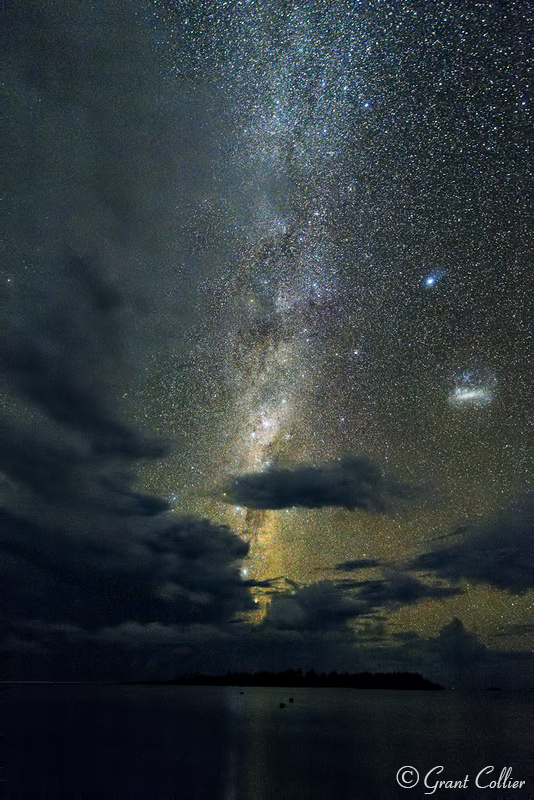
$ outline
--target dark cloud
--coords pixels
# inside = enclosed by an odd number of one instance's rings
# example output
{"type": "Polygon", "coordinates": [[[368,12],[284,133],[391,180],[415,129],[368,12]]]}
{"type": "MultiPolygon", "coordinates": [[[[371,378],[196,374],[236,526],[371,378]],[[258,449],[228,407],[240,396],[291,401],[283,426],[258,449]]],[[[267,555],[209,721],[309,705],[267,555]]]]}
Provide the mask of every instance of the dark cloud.
{"type": "Polygon", "coordinates": [[[534,494],[529,494],[513,502],[502,512],[483,523],[462,527],[454,538],[430,551],[419,556],[409,564],[410,569],[430,571],[441,577],[454,580],[465,579],[482,583],[487,583],[510,592],[523,593],[534,587],[534,494]]]}
{"type": "MultiPolygon", "coordinates": [[[[398,647],[389,647],[386,657],[396,658],[411,671],[421,671],[443,685],[470,688],[480,688],[495,684],[495,674],[500,671],[501,654],[489,651],[473,631],[467,630],[461,620],[455,618],[443,626],[436,636],[426,637],[411,631],[394,634],[392,638],[398,643],[398,647]]],[[[512,684],[519,678],[519,685],[526,685],[525,678],[526,674],[523,663],[520,675],[508,677],[505,683],[512,684]]],[[[510,663],[521,662],[521,655],[513,654],[518,658],[510,657],[510,663]]],[[[502,683],[505,672],[497,683],[502,683]]]]}
{"type": "Polygon", "coordinates": [[[378,580],[364,581],[357,584],[353,582],[352,586],[358,586],[360,598],[371,607],[379,607],[392,605],[408,605],[413,604],[424,598],[441,599],[455,595],[462,591],[456,587],[429,585],[422,582],[405,573],[394,573],[384,580],[378,580]]]}
{"type": "Polygon", "coordinates": [[[460,681],[465,681],[466,674],[472,680],[480,662],[485,656],[487,650],[474,633],[466,630],[460,619],[454,618],[451,622],[443,627],[432,645],[449,678],[456,684],[460,681]]]}
{"type": "MultiPolygon", "coordinates": [[[[169,504],[136,488],[138,460],[159,458],[167,447],[139,431],[125,399],[137,381],[150,348],[155,306],[163,316],[168,310],[162,297],[169,244],[175,263],[177,239],[168,236],[178,204],[192,200],[194,177],[183,180],[183,142],[195,127],[194,114],[175,124],[187,101],[174,101],[155,57],[149,26],[132,4],[112,5],[77,4],[16,4],[7,18],[8,86],[14,102],[10,119],[10,237],[5,267],[10,278],[1,300],[3,325],[0,352],[4,380],[0,426],[0,523],[5,551],[0,570],[5,592],[3,607],[12,651],[50,655],[50,672],[72,652],[104,651],[106,629],[159,631],[158,626],[220,625],[253,606],[249,586],[241,580],[240,567],[249,547],[227,527],[206,520],[166,513],[169,504]]],[[[187,331],[186,311],[179,324],[187,331]]]]}
{"type": "Polygon", "coordinates": [[[379,560],[364,558],[363,559],[359,559],[347,561],[338,564],[333,568],[337,571],[349,572],[379,566],[380,564],[379,560]]]}
{"type": "Polygon", "coordinates": [[[323,581],[304,586],[295,586],[292,591],[275,593],[271,599],[264,622],[265,625],[282,629],[305,630],[333,630],[345,627],[350,620],[371,616],[376,617],[380,612],[401,606],[413,604],[425,598],[442,599],[458,594],[460,590],[455,587],[446,587],[426,584],[405,573],[392,573],[383,579],[364,581],[343,580],[339,582],[323,581]]]}
{"type": "Polygon", "coordinates": [[[268,627],[273,627],[278,629],[309,630],[331,630],[345,626],[347,621],[367,611],[367,607],[352,593],[329,581],[322,581],[301,588],[290,593],[280,593],[273,596],[269,605],[263,624],[268,627]]]}
{"type": "Polygon", "coordinates": [[[0,349],[4,367],[8,392],[0,420],[0,468],[8,480],[3,486],[0,501],[7,510],[38,525],[47,522],[54,528],[86,529],[92,525],[103,530],[114,526],[113,519],[123,517],[150,517],[168,508],[164,500],[141,493],[133,488],[136,461],[141,458],[153,458],[165,452],[162,445],[143,436],[124,421],[118,400],[119,386],[113,389],[108,372],[119,380],[124,374],[120,351],[127,332],[109,308],[92,302],[92,298],[78,286],[68,284],[49,298],[57,306],[53,315],[35,315],[15,301],[10,307],[0,349]]]}
{"type": "Polygon", "coordinates": [[[62,307],[54,310],[53,319],[40,320],[37,327],[30,325],[27,315],[14,319],[2,344],[0,356],[9,377],[10,388],[34,407],[45,412],[51,419],[75,431],[80,430],[91,436],[93,448],[96,452],[113,452],[136,458],[162,456],[166,449],[161,445],[144,439],[121,422],[102,390],[104,386],[99,373],[105,363],[110,368],[120,369],[120,349],[123,343],[123,332],[118,325],[108,329],[110,311],[99,306],[93,306],[83,292],[65,288],[62,292],[62,307]]]}
{"type": "Polygon", "coordinates": [[[171,515],[155,516],[149,521],[141,517],[128,517],[111,532],[105,528],[96,530],[56,529],[48,525],[34,525],[3,512],[1,517],[6,557],[2,566],[2,578],[8,594],[4,610],[8,620],[34,619],[38,615],[46,623],[68,623],[90,629],[134,619],[142,623],[157,621],[165,623],[218,622],[232,618],[235,614],[252,607],[249,589],[240,579],[240,561],[247,552],[247,545],[227,528],[202,520],[171,515]]]}
{"type": "Polygon", "coordinates": [[[385,474],[376,464],[364,457],[347,456],[324,466],[301,465],[291,469],[271,468],[263,472],[239,475],[223,487],[223,498],[226,502],[251,508],[277,509],[301,506],[308,508],[319,508],[329,506],[337,506],[352,510],[358,509],[374,512],[390,513],[399,509],[405,502],[413,500],[416,494],[414,487],[385,474]]]}
{"type": "Polygon", "coordinates": [[[262,625],[252,626],[243,622],[231,625],[196,623],[185,625],[155,621],[141,622],[134,619],[92,630],[69,624],[56,624],[30,620],[8,635],[1,652],[9,652],[20,664],[20,674],[34,676],[39,674],[33,665],[43,665],[55,650],[67,656],[62,664],[56,665],[55,674],[67,678],[85,676],[136,680],[140,678],[168,679],[189,670],[219,673],[228,670],[281,670],[298,667],[320,671],[403,671],[418,672],[444,685],[480,688],[497,685],[510,688],[523,688],[531,686],[532,658],[529,653],[495,651],[485,647],[472,631],[468,631],[458,619],[447,623],[436,636],[426,638],[412,631],[388,635],[387,626],[364,622],[360,630],[354,631],[348,626],[318,629],[303,629],[262,625]]]}
{"type": "MultiPolygon", "coordinates": [[[[150,515],[169,508],[166,501],[137,492],[132,489],[129,463],[121,447],[113,451],[113,437],[107,441],[108,454],[104,456],[94,444],[92,429],[87,430],[84,436],[81,420],[77,419],[78,431],[74,436],[70,430],[54,425],[46,415],[34,412],[29,420],[21,415],[5,415],[0,420],[0,467],[3,473],[19,486],[19,494],[40,498],[45,505],[59,504],[63,507],[76,507],[80,512],[85,507],[99,508],[103,512],[120,515],[137,514],[150,515]]],[[[129,437],[132,442],[137,439],[138,452],[142,450],[142,439],[132,431],[129,437]]],[[[154,449],[149,442],[144,451],[145,456],[154,454],[154,449]]]]}
{"type": "Polygon", "coordinates": [[[503,630],[501,630],[494,634],[495,637],[526,637],[526,636],[530,637],[534,636],[534,622],[528,622],[524,623],[512,623],[505,626],[503,630]]]}
{"type": "MultiPolygon", "coordinates": [[[[38,615],[49,624],[72,624],[91,629],[136,618],[141,623],[162,622],[221,621],[252,605],[248,589],[240,580],[239,563],[247,551],[247,545],[227,528],[210,522],[165,513],[167,502],[134,489],[136,460],[161,454],[161,445],[147,440],[120,418],[109,382],[99,377],[103,362],[111,369],[119,346],[108,330],[109,315],[117,313],[118,303],[94,302],[94,290],[75,289],[62,288],[61,312],[48,325],[24,313],[13,314],[17,324],[7,329],[4,341],[9,411],[0,422],[0,463],[5,478],[0,496],[2,529],[9,558],[2,567],[8,591],[8,619],[18,621],[38,615]],[[95,361],[84,357],[92,349],[95,361]]],[[[120,330],[118,319],[110,327],[120,330]]]]}

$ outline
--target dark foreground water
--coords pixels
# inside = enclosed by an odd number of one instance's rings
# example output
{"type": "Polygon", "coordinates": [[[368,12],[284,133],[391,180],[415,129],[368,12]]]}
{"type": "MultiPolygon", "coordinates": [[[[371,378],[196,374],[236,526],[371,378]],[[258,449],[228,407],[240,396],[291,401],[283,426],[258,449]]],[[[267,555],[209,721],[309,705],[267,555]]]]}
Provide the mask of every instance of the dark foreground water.
{"type": "MultiPolygon", "coordinates": [[[[532,758],[534,699],[532,695],[509,693],[412,692],[258,688],[212,687],[138,687],[63,685],[11,685],[0,693],[3,708],[2,725],[7,750],[3,779],[3,797],[51,800],[57,798],[82,799],[99,798],[203,800],[353,800],[401,798],[516,798],[522,800],[534,797],[532,758]],[[421,778],[416,788],[399,788],[395,774],[404,766],[417,768],[421,778]],[[526,780],[526,785],[505,790],[488,786],[507,767],[513,768],[508,780],[526,780]],[[440,788],[430,794],[438,780],[464,781],[465,788],[440,788]],[[478,779],[483,788],[475,787],[476,775],[485,767],[495,767],[478,779]],[[424,788],[425,774],[443,764],[443,773],[431,773],[424,788]]],[[[403,779],[410,784],[416,773],[404,771],[403,779]]]]}

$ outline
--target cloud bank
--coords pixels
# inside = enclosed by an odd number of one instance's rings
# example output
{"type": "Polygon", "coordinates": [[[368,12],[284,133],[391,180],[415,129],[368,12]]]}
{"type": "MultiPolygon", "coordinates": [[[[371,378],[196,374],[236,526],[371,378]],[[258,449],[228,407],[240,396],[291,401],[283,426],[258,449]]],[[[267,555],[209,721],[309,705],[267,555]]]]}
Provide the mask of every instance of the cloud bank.
{"type": "Polygon", "coordinates": [[[307,508],[340,507],[350,510],[363,510],[371,512],[394,513],[406,503],[415,499],[416,495],[414,487],[386,474],[367,457],[347,456],[324,466],[300,465],[292,469],[270,468],[264,472],[243,474],[234,478],[223,487],[223,501],[251,508],[268,509],[279,509],[300,506],[307,508]]]}
{"type": "Polygon", "coordinates": [[[486,583],[510,592],[523,593],[534,588],[534,494],[530,493],[514,501],[503,511],[482,523],[462,527],[452,539],[419,556],[410,563],[409,567],[414,570],[429,571],[443,578],[455,580],[465,579],[480,583],[486,583]]]}
{"type": "MultiPolygon", "coordinates": [[[[167,446],[142,433],[132,419],[125,396],[138,379],[154,322],[153,309],[167,313],[163,292],[169,243],[180,244],[170,233],[178,205],[194,200],[197,180],[186,169],[185,145],[194,134],[201,151],[203,135],[187,98],[177,97],[163,77],[143,5],[86,3],[15,4],[6,17],[7,83],[12,104],[8,144],[10,233],[1,297],[3,327],[0,348],[4,382],[0,423],[0,517],[5,554],[0,569],[6,597],[4,612],[13,653],[41,654],[53,674],[73,646],[79,654],[106,638],[96,632],[116,627],[221,624],[253,606],[250,589],[241,579],[240,568],[248,546],[226,526],[168,512],[168,503],[136,488],[138,462],[161,457],[167,446]],[[148,341],[138,334],[146,327],[148,341]]],[[[179,323],[187,331],[186,312],[179,323]]]]}

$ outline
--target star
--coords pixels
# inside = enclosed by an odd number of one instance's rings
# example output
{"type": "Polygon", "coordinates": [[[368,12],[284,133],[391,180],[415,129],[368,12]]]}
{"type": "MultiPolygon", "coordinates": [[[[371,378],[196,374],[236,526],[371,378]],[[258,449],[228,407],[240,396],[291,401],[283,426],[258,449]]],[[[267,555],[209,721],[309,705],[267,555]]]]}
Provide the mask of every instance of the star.
{"type": "Polygon", "coordinates": [[[435,270],[423,279],[423,287],[430,289],[435,289],[441,282],[445,275],[445,272],[442,270],[435,270]]]}

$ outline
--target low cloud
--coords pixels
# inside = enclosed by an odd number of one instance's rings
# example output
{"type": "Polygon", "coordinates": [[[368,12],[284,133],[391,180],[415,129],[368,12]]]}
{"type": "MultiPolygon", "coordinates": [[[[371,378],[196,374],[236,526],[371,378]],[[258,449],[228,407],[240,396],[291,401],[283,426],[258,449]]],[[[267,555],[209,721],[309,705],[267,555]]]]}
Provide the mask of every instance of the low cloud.
{"type": "Polygon", "coordinates": [[[39,614],[46,623],[68,623],[91,629],[132,619],[147,623],[158,620],[167,623],[222,622],[253,606],[249,589],[240,578],[241,561],[247,552],[248,546],[228,528],[203,520],[167,514],[152,518],[149,525],[141,518],[124,520],[122,529],[96,531],[92,534],[29,523],[3,511],[1,515],[6,557],[3,561],[1,571],[8,598],[4,610],[8,620],[30,619],[39,614]]]}
{"type": "Polygon", "coordinates": [[[338,582],[324,581],[296,588],[289,592],[280,592],[273,595],[264,621],[265,625],[282,629],[307,630],[334,630],[346,627],[348,622],[357,618],[374,617],[385,611],[390,611],[403,605],[411,605],[425,598],[442,599],[458,594],[461,590],[456,587],[429,585],[406,573],[393,573],[382,579],[363,581],[343,580],[338,582]]]}
{"type": "Polygon", "coordinates": [[[534,622],[527,622],[525,623],[511,623],[507,625],[501,630],[494,634],[494,636],[499,638],[504,637],[530,637],[534,636],[534,622]]]}
{"type": "MultiPolygon", "coordinates": [[[[0,519],[4,548],[0,572],[6,595],[3,610],[10,641],[17,651],[50,652],[49,674],[58,668],[70,650],[104,647],[105,637],[94,632],[116,629],[133,639],[141,630],[162,640],[160,626],[220,625],[254,606],[249,588],[239,574],[248,546],[229,527],[168,512],[168,503],[137,488],[138,461],[159,458],[167,446],[141,432],[127,403],[158,325],[152,310],[170,317],[166,303],[169,247],[176,265],[176,206],[194,201],[196,180],[183,154],[188,138],[198,127],[185,109],[190,101],[169,90],[155,56],[150,26],[131,4],[96,4],[84,1],[76,4],[15,4],[7,18],[7,82],[12,103],[9,134],[11,236],[4,265],[6,280],[0,293],[3,327],[0,345],[3,379],[0,419],[0,519]]],[[[179,325],[185,337],[188,327],[185,309],[179,325]]]]}
{"type": "Polygon", "coordinates": [[[234,478],[224,486],[222,498],[225,502],[250,508],[267,509],[279,509],[300,506],[307,508],[340,507],[350,510],[363,510],[371,512],[394,513],[416,498],[417,492],[413,486],[384,473],[377,465],[365,457],[347,456],[324,466],[299,465],[292,469],[271,468],[263,472],[243,474],[234,478]]]}
{"type": "Polygon", "coordinates": [[[380,560],[364,558],[362,559],[358,559],[346,561],[338,564],[333,568],[337,571],[348,572],[380,566],[380,560]]]}
{"type": "Polygon", "coordinates": [[[442,599],[461,593],[460,589],[456,587],[430,585],[416,579],[405,573],[394,573],[388,579],[366,581],[356,584],[359,588],[359,597],[371,607],[380,607],[394,605],[411,605],[425,598],[442,599]]]}
{"type": "Polygon", "coordinates": [[[442,578],[455,580],[464,579],[480,583],[486,583],[510,592],[523,593],[534,588],[534,495],[531,493],[512,502],[504,511],[480,524],[463,526],[454,538],[449,537],[443,544],[419,556],[408,565],[410,569],[432,572],[442,578]]]}
{"type": "Polygon", "coordinates": [[[331,630],[345,626],[348,620],[358,616],[367,610],[366,606],[351,592],[344,589],[329,581],[322,581],[301,588],[290,593],[280,593],[273,596],[269,605],[263,624],[268,627],[273,627],[278,629],[309,630],[331,630]]]}
{"type": "MultiPolygon", "coordinates": [[[[137,461],[162,455],[163,446],[142,436],[119,414],[116,395],[102,371],[104,363],[120,375],[119,345],[127,334],[116,317],[120,303],[95,302],[95,291],[73,283],[62,288],[56,300],[55,318],[35,317],[15,306],[6,326],[2,343],[8,391],[6,409],[0,420],[0,465],[4,476],[0,488],[0,514],[8,558],[2,564],[2,577],[8,589],[8,619],[34,618],[37,609],[46,623],[70,623],[89,629],[133,619],[146,623],[160,619],[165,622],[222,621],[252,606],[249,587],[240,578],[240,565],[249,547],[226,526],[166,512],[169,504],[134,487],[137,461]]],[[[100,280],[95,268],[92,282],[100,280]]]]}

